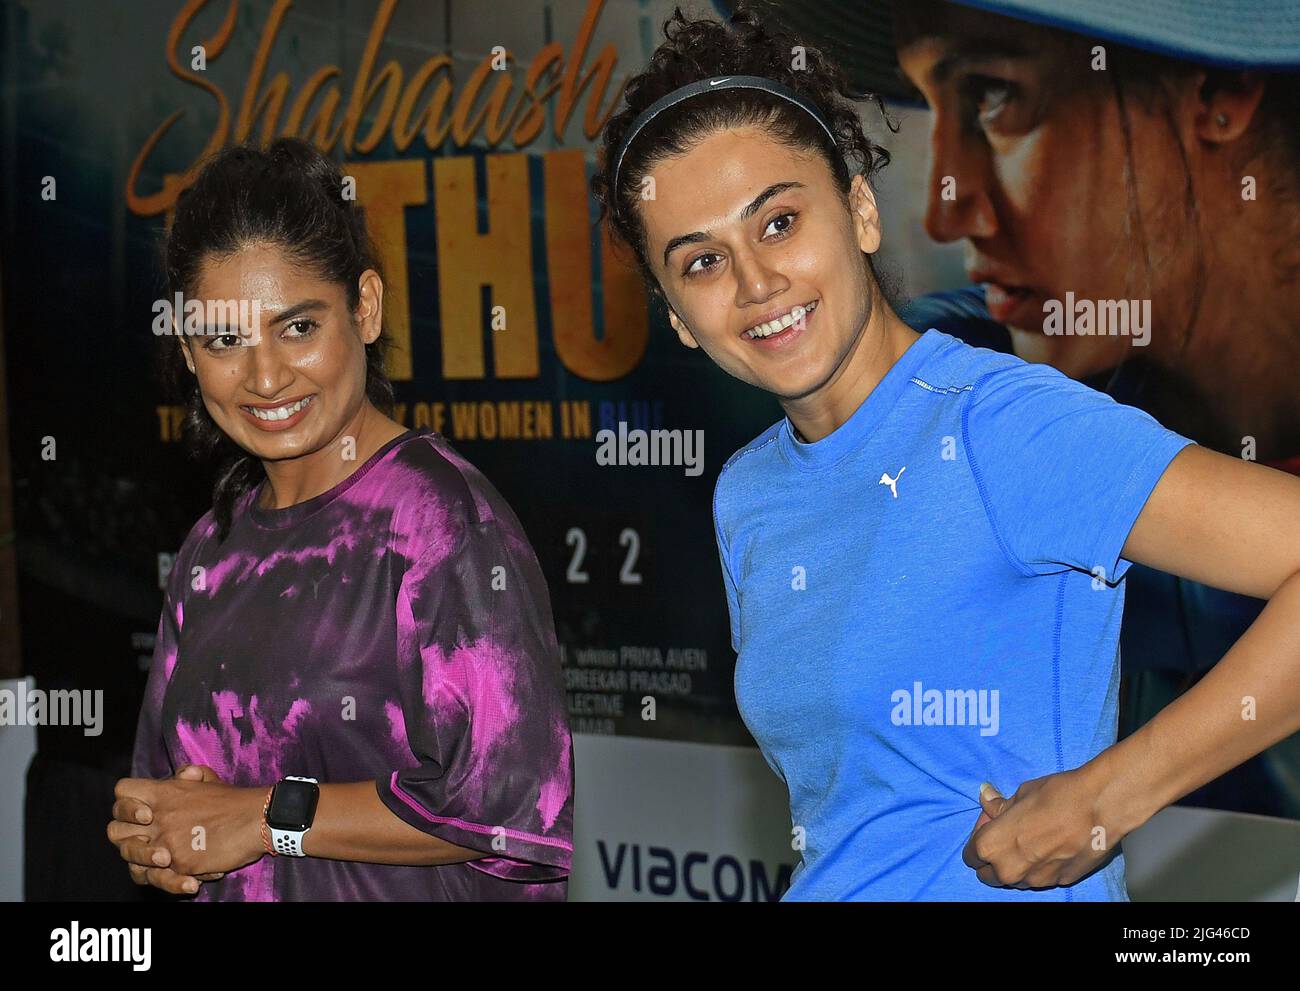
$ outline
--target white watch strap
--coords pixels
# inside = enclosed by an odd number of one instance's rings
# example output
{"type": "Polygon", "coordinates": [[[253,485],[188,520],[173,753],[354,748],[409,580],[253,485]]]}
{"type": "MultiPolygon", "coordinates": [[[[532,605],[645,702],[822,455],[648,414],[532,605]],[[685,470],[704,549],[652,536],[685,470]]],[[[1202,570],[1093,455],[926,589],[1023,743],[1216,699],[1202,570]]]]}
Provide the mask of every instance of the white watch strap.
{"type": "Polygon", "coordinates": [[[274,827],[269,827],[274,849],[277,855],[284,855],[298,857],[305,857],[306,855],[302,850],[302,839],[309,830],[297,831],[278,829],[274,827]]]}

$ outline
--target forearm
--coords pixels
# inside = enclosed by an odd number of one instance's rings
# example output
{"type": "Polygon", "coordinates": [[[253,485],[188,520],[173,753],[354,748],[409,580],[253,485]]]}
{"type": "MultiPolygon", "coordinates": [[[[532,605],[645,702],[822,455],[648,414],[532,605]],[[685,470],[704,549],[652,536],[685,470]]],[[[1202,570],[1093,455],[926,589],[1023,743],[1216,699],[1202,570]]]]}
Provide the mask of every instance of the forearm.
{"type": "Polygon", "coordinates": [[[320,785],[320,798],[314,822],[303,843],[303,851],[312,857],[386,864],[437,865],[458,863],[482,857],[485,853],[454,845],[411,826],[399,818],[381,802],[373,780],[353,783],[320,785]]]}
{"type": "MultiPolygon", "coordinates": [[[[302,842],[302,851],[311,857],[382,864],[427,866],[458,863],[483,857],[485,853],[454,845],[408,825],[383,804],[377,793],[374,781],[319,784],[319,800],[313,823],[302,842]]],[[[264,849],[260,835],[265,789],[248,789],[249,829],[257,832],[257,848],[264,849]]]]}
{"type": "Polygon", "coordinates": [[[1099,802],[1103,822],[1116,823],[1126,834],[1163,808],[1300,729],[1300,576],[1299,572],[1282,583],[1251,626],[1208,674],[1134,733],[1084,766],[1100,775],[1103,785],[1099,802]]]}

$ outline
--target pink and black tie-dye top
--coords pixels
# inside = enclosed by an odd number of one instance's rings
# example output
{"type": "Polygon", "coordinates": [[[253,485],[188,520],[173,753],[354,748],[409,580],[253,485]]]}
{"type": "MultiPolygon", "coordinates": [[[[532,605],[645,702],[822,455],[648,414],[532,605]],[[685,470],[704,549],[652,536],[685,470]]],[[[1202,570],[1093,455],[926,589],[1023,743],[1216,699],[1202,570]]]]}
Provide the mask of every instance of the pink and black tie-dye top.
{"type": "Polygon", "coordinates": [[[210,765],[227,784],[266,789],[286,775],[312,776],[324,784],[374,780],[381,802],[410,826],[487,856],[455,865],[400,866],[270,855],[201,888],[196,900],[564,900],[572,852],[573,761],[556,638],[545,579],[516,516],[493,486],[434,431],[411,431],[388,442],[343,482],[317,497],[279,511],[259,508],[260,487],[237,501],[228,539],[218,544],[212,512],[200,519],[183,544],[171,572],[135,745],[133,775],[166,778],[186,763],[210,765]]]}

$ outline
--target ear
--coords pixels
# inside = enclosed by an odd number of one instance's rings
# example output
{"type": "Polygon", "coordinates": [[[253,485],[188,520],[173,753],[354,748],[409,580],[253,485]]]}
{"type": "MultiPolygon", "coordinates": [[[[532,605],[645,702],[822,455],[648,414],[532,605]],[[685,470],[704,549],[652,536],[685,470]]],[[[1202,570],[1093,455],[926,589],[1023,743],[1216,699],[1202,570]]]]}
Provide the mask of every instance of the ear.
{"type": "Polygon", "coordinates": [[[861,251],[871,254],[879,250],[882,238],[878,211],[874,195],[865,177],[860,174],[853,176],[848,196],[855,236],[861,251]]]}
{"type": "Polygon", "coordinates": [[[1236,140],[1246,131],[1254,117],[1265,90],[1265,82],[1258,73],[1249,71],[1218,74],[1211,80],[1203,70],[1195,76],[1196,107],[1193,130],[1199,139],[1216,144],[1236,140]]]}
{"type": "Polygon", "coordinates": [[[681,343],[685,346],[691,348],[698,348],[699,344],[693,334],[687,326],[676,313],[674,309],[670,306],[668,309],[668,316],[671,325],[676,332],[681,343]]]}
{"type": "Polygon", "coordinates": [[[383,283],[378,273],[372,269],[368,269],[358,278],[359,302],[356,317],[363,343],[372,344],[382,333],[382,313],[383,283]]]}
{"type": "Polygon", "coordinates": [[[191,374],[196,374],[196,371],[190,341],[187,337],[181,334],[176,323],[174,314],[172,320],[173,328],[177,338],[179,346],[188,369],[191,374]]]}

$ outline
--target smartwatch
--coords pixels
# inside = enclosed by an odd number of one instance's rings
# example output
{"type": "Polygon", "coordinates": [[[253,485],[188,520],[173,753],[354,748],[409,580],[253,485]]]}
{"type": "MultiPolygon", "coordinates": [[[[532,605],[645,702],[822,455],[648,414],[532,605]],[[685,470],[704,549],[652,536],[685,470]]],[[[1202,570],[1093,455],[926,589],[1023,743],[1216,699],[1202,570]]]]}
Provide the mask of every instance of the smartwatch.
{"type": "Polygon", "coordinates": [[[319,788],[315,777],[287,776],[274,786],[265,816],[276,854],[300,857],[306,856],[302,849],[303,838],[312,825],[319,798],[319,788]]]}

